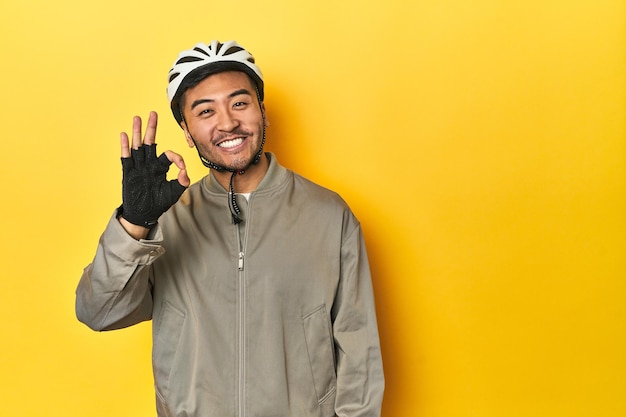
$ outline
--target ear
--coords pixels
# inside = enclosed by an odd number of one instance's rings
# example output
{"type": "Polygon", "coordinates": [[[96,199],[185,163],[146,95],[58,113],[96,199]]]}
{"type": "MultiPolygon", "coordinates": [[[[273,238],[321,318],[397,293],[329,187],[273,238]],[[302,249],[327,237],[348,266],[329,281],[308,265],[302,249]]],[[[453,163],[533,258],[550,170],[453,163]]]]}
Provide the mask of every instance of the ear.
{"type": "Polygon", "coordinates": [[[265,127],[269,127],[270,124],[268,119],[264,103],[265,102],[261,103],[261,110],[265,127]]]}
{"type": "Polygon", "coordinates": [[[191,148],[195,147],[195,143],[188,129],[185,121],[181,121],[180,124],[180,125],[184,132],[185,136],[187,142],[189,147],[191,148]]]}

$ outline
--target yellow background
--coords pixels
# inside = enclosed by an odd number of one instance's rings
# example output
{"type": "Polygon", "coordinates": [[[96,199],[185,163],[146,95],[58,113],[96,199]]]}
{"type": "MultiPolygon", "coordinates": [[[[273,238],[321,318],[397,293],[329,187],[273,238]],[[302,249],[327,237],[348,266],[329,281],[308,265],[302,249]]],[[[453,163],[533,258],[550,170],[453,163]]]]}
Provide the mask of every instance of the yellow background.
{"type": "Polygon", "coordinates": [[[93,333],[76,321],[73,309],[75,286],[113,209],[120,203],[119,131],[130,129],[133,114],[160,113],[159,149],[171,148],[185,155],[193,181],[206,173],[170,116],[165,93],[167,71],[179,52],[200,41],[235,39],[253,51],[266,77],[266,103],[270,120],[268,148],[277,153],[283,164],[342,194],[363,223],[373,268],[387,384],[384,417],[626,416],[626,7],[623,0],[443,0],[365,2],[354,0],[204,2],[200,1],[111,0],[3,1],[0,7],[2,158],[1,170],[0,311],[0,414],[4,416],[154,416],[149,323],[111,333],[93,333]]]}

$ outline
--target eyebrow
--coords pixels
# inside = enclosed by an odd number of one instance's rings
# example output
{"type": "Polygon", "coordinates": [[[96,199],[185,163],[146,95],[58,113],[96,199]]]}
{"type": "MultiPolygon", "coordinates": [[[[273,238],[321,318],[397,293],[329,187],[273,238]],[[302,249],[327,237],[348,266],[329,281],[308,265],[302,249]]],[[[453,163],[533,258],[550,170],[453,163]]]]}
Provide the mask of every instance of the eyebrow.
{"type": "MultiPolygon", "coordinates": [[[[247,95],[252,96],[252,93],[247,89],[243,88],[234,91],[228,95],[228,98],[232,98],[237,96],[240,95],[247,95]]],[[[194,101],[191,105],[191,110],[192,110],[199,105],[203,104],[204,103],[211,103],[215,101],[212,99],[199,99],[194,101]]]]}

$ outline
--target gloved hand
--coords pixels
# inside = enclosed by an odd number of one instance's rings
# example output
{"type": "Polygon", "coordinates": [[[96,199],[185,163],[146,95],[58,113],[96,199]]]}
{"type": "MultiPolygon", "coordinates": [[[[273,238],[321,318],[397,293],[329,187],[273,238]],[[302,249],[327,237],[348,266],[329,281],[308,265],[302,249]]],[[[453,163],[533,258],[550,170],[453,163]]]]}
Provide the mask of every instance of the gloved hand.
{"type": "Polygon", "coordinates": [[[122,191],[123,197],[121,216],[132,224],[149,228],[155,225],[159,217],[177,201],[186,188],[177,180],[168,181],[166,175],[172,162],[168,158],[166,154],[161,154],[157,159],[156,152],[156,143],[143,144],[137,149],[130,149],[131,157],[122,157],[123,183],[122,191]]]}

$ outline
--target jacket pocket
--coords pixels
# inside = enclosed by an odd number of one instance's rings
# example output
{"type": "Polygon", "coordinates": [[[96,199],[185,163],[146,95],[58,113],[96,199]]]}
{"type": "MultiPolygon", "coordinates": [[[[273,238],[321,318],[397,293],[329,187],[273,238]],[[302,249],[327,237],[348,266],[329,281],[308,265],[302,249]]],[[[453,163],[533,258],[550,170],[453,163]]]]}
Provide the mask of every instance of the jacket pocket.
{"type": "Polygon", "coordinates": [[[171,372],[175,359],[177,353],[185,318],[185,313],[176,308],[166,301],[164,301],[154,335],[153,358],[153,366],[155,374],[155,382],[157,393],[163,399],[167,398],[169,391],[169,383],[171,372]]]}
{"type": "Polygon", "coordinates": [[[334,407],[334,396],[336,389],[336,376],[334,346],[332,333],[332,329],[325,305],[321,305],[311,312],[303,317],[304,330],[311,371],[318,402],[321,406],[325,403],[334,407]]]}

